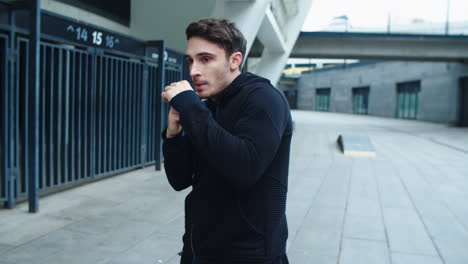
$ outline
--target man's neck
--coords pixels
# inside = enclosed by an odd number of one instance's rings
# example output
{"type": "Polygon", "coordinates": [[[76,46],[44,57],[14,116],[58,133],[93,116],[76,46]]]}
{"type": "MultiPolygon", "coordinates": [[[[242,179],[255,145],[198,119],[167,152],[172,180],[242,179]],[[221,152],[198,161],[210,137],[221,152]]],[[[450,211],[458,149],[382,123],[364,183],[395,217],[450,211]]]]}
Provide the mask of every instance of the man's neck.
{"type": "Polygon", "coordinates": [[[214,97],[210,98],[213,102],[218,103],[219,103],[219,98],[224,91],[228,86],[232,84],[232,82],[242,73],[238,70],[237,70],[230,76],[229,81],[229,83],[224,88],[221,92],[221,93],[214,97]]]}

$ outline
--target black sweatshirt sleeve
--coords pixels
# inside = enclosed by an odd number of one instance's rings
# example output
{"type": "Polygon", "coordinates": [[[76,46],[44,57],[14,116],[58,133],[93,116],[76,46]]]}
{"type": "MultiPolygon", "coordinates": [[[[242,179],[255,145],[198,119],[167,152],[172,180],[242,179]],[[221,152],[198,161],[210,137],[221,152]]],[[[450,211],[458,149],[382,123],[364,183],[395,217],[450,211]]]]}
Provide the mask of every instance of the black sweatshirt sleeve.
{"type": "Polygon", "coordinates": [[[282,135],[286,125],[289,111],[286,103],[281,95],[271,87],[254,89],[241,106],[240,116],[235,121],[233,133],[229,133],[216,122],[208,108],[197,98],[195,93],[191,94],[187,92],[173,98],[170,104],[179,111],[181,123],[189,137],[195,151],[210,163],[210,167],[215,168],[219,175],[235,189],[239,191],[249,190],[259,179],[272,161],[280,144],[282,135]]]}
{"type": "Polygon", "coordinates": [[[182,136],[182,133],[173,138],[167,139],[165,135],[167,134],[165,129],[162,134],[162,137],[164,141],[163,144],[164,166],[167,177],[170,184],[175,190],[180,191],[192,185],[193,167],[190,145],[186,136],[182,136]]]}

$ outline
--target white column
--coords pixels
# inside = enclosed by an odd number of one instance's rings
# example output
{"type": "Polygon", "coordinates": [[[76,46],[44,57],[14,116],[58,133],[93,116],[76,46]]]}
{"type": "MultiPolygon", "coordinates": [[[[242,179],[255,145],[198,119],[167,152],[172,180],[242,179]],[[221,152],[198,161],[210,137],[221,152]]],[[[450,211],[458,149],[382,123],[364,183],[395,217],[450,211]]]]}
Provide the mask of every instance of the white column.
{"type": "MultiPolygon", "coordinates": [[[[276,85],[287,62],[290,53],[301,30],[304,21],[309,11],[312,1],[313,0],[298,0],[298,12],[296,16],[289,18],[289,19],[284,26],[285,39],[284,44],[285,49],[282,51],[277,47],[284,45],[281,43],[269,43],[261,42],[265,47],[261,57],[261,60],[258,65],[256,72],[259,75],[269,79],[273,85],[276,85]]],[[[270,39],[284,39],[281,35],[277,37],[270,37],[270,39]]],[[[261,29],[259,30],[262,32],[270,33],[261,29]]],[[[278,32],[271,32],[278,35],[278,32]]]]}

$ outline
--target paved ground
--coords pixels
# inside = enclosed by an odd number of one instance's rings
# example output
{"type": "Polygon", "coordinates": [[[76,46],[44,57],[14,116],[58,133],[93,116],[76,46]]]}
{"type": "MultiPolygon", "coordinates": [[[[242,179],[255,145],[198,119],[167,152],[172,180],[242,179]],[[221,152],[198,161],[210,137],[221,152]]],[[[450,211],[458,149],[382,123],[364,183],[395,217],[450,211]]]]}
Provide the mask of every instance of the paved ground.
{"type": "MultiPolygon", "coordinates": [[[[293,138],[287,213],[290,227],[288,250],[291,263],[308,264],[377,264],[467,264],[468,258],[468,130],[430,123],[340,114],[295,111],[294,115],[295,123],[295,134],[293,138]],[[374,144],[377,154],[376,158],[355,158],[342,156],[335,141],[341,132],[368,135],[374,144]]],[[[180,247],[183,222],[183,199],[187,192],[175,192],[170,189],[163,172],[156,173],[152,167],[108,179],[40,199],[40,214],[27,214],[27,204],[21,204],[12,210],[0,210],[0,264],[23,263],[48,264],[59,263],[98,263],[102,264],[135,263],[179,263],[177,253],[180,247]]]]}

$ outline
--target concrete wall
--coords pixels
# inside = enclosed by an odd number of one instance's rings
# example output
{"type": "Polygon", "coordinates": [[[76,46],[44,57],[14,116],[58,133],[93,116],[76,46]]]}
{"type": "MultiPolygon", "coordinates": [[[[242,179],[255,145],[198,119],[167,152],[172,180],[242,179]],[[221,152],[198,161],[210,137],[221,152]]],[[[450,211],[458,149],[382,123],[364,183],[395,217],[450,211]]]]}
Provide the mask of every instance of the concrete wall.
{"type": "Polygon", "coordinates": [[[215,4],[215,0],[192,1],[182,0],[159,1],[153,0],[133,0],[131,3],[131,19],[130,26],[132,35],[145,40],[166,40],[166,46],[179,51],[185,52],[186,47],[185,30],[189,23],[204,18],[211,17],[215,4]]]}
{"type": "Polygon", "coordinates": [[[60,2],[52,0],[41,0],[41,9],[60,14],[69,17],[92,24],[114,31],[128,35],[130,34],[130,28],[121,24],[108,19],[96,14],[77,7],[60,2]]]}
{"type": "Polygon", "coordinates": [[[421,80],[421,90],[419,94],[418,120],[422,120],[449,123],[457,122],[458,115],[457,111],[458,99],[458,81],[460,77],[468,75],[468,65],[459,63],[437,62],[406,62],[397,61],[393,62],[383,62],[352,66],[342,69],[330,69],[303,74],[296,87],[298,91],[298,109],[315,110],[315,89],[331,87],[331,100],[330,111],[337,112],[352,113],[352,87],[370,86],[369,103],[369,115],[395,117],[397,98],[397,93],[396,89],[397,83],[421,80]]]}

